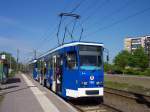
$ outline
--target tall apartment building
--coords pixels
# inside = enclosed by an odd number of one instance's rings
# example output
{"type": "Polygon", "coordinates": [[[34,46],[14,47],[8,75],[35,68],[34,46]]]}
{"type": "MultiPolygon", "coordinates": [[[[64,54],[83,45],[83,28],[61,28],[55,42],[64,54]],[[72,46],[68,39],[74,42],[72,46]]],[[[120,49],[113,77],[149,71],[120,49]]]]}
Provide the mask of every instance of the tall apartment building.
{"type": "Polygon", "coordinates": [[[124,43],[124,49],[130,52],[131,52],[140,47],[143,47],[148,54],[150,54],[150,35],[148,36],[143,36],[134,38],[130,37],[125,38],[124,43]]]}

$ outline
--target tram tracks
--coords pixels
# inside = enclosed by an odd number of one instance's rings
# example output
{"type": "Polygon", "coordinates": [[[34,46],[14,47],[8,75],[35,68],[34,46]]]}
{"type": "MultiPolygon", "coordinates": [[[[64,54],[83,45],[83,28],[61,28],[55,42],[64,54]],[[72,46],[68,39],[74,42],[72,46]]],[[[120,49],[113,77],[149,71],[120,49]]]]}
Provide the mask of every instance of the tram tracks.
{"type": "MultiPolygon", "coordinates": [[[[127,104],[127,108],[125,104],[121,104],[117,105],[118,104],[109,103],[106,101],[105,103],[105,97],[104,98],[104,103],[95,105],[88,105],[87,103],[84,105],[76,104],[69,102],[70,104],[78,110],[80,111],[78,112],[126,112],[124,111],[130,112],[134,111],[134,106],[132,106],[135,105],[133,102],[138,102],[138,105],[142,105],[139,110],[139,111],[136,112],[142,111],[140,110],[143,105],[144,109],[145,107],[144,108],[145,105],[150,106],[150,96],[145,95],[131,92],[121,90],[110,88],[105,87],[104,95],[105,96],[105,93],[106,94],[110,96],[109,98],[111,98],[112,95],[113,99],[115,96],[115,103],[117,103],[118,99],[118,98],[122,99],[122,102],[123,103],[126,101],[124,100],[123,99],[125,99],[130,102],[127,103],[130,105],[129,108],[127,104]],[[123,108],[120,106],[121,105],[123,105],[123,108]],[[133,105],[132,104],[133,103],[133,105]]],[[[150,110],[149,109],[147,110],[146,111],[146,112],[150,110]]],[[[135,108],[139,108],[137,107],[135,106],[135,108]]]]}
{"type": "Polygon", "coordinates": [[[133,100],[143,103],[150,103],[150,96],[142,94],[132,92],[121,90],[111,88],[105,87],[104,93],[110,94],[122,97],[132,100],[133,100]]]}
{"type": "MultiPolygon", "coordinates": [[[[80,112],[124,112],[122,110],[118,109],[117,108],[107,104],[103,103],[99,104],[95,104],[95,102],[93,102],[93,105],[89,104],[90,105],[86,104],[82,104],[82,105],[75,103],[69,101],[68,103],[70,104],[80,112]]],[[[81,103],[80,100],[79,102],[81,103]]]]}
{"type": "Polygon", "coordinates": [[[80,111],[78,112],[124,112],[121,110],[106,104],[100,104],[96,106],[84,106],[72,104],[70,104],[78,110],[80,111]]]}
{"type": "Polygon", "coordinates": [[[104,99],[105,103],[106,103],[112,106],[117,107],[117,108],[123,110],[121,111],[130,112],[149,112],[150,110],[150,96],[149,96],[142,94],[132,92],[121,90],[105,87],[104,90],[104,99]]]}

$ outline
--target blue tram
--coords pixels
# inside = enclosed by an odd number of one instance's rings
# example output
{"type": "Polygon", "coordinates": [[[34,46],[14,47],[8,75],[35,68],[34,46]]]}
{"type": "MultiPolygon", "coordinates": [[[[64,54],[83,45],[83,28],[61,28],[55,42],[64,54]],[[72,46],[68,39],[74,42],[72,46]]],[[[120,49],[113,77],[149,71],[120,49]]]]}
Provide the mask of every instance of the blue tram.
{"type": "Polygon", "coordinates": [[[54,49],[49,51],[45,54],[41,56],[36,60],[34,62],[33,78],[39,80],[40,78],[41,83],[45,86],[47,86],[53,91],[61,96],[65,98],[70,98],[91,97],[103,97],[103,92],[104,94],[103,87],[104,78],[103,59],[103,44],[98,43],[82,42],[72,42],[60,46],[54,49]]]}

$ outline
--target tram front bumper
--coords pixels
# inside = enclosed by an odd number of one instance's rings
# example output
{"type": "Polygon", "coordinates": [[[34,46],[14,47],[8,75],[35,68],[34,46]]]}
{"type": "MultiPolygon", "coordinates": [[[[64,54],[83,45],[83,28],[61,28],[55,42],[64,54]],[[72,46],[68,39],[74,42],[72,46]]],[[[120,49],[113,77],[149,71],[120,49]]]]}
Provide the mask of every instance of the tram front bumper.
{"type": "Polygon", "coordinates": [[[103,96],[104,92],[103,89],[104,91],[103,87],[99,88],[78,88],[78,90],[66,89],[66,96],[77,98],[82,97],[92,97],[99,96],[103,96]]]}

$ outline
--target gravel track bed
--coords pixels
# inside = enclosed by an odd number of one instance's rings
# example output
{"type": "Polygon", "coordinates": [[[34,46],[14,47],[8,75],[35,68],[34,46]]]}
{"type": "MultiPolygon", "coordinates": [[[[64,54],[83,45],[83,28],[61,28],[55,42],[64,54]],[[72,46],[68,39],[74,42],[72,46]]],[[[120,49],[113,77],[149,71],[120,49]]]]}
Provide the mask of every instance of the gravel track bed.
{"type": "Polygon", "coordinates": [[[86,99],[88,100],[74,100],[67,102],[69,103],[74,107],[80,112],[123,112],[123,111],[114,107],[113,107],[110,105],[104,103],[100,103],[100,104],[93,100],[90,100],[86,99]]]}
{"type": "Polygon", "coordinates": [[[107,89],[109,88],[105,89],[104,98],[105,103],[114,107],[116,107],[120,109],[125,112],[150,112],[150,97],[148,96],[141,95],[139,94],[134,94],[136,93],[132,94],[127,92],[119,91],[111,89],[107,89]]]}

